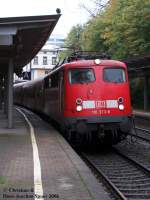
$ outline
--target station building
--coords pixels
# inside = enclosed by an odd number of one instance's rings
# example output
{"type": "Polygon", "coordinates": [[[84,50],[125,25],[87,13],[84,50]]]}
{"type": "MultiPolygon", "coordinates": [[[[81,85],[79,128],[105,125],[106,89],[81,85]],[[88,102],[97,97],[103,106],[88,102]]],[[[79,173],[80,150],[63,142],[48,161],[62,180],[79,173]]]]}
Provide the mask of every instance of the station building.
{"type": "Polygon", "coordinates": [[[53,34],[47,41],[45,45],[43,47],[38,53],[31,61],[31,62],[26,65],[23,69],[23,73],[24,79],[29,79],[34,80],[40,77],[42,77],[50,72],[56,64],[58,59],[57,56],[59,48],[63,47],[65,39],[64,35],[60,34],[53,34]],[[31,75],[30,74],[29,72],[31,72],[31,75]],[[30,76],[32,77],[28,77],[28,76],[30,76]]]}

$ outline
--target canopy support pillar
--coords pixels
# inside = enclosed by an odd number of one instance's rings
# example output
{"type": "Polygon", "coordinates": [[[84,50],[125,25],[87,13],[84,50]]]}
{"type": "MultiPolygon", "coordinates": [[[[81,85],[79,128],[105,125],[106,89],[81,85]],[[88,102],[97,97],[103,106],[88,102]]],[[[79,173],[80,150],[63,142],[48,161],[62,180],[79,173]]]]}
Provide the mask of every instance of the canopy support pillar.
{"type": "Polygon", "coordinates": [[[8,84],[7,82],[8,86],[8,91],[7,95],[8,99],[8,128],[13,128],[13,66],[14,68],[13,63],[13,59],[11,58],[9,58],[8,71],[8,84]]]}

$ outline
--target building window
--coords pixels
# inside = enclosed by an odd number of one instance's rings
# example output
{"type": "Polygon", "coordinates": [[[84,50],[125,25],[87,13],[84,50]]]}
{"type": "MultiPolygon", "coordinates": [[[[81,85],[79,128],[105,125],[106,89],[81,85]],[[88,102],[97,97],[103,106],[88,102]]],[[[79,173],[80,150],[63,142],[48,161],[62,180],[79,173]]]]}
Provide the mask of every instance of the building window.
{"type": "Polygon", "coordinates": [[[64,42],[66,40],[62,39],[56,39],[57,42],[64,42]]]}
{"type": "Polygon", "coordinates": [[[38,56],[35,56],[33,62],[33,64],[38,65],[38,56]]]}
{"type": "Polygon", "coordinates": [[[56,65],[56,57],[52,57],[52,65],[56,65]]]}
{"type": "Polygon", "coordinates": [[[47,65],[48,64],[47,61],[47,57],[45,56],[43,56],[43,65],[47,65]]]}

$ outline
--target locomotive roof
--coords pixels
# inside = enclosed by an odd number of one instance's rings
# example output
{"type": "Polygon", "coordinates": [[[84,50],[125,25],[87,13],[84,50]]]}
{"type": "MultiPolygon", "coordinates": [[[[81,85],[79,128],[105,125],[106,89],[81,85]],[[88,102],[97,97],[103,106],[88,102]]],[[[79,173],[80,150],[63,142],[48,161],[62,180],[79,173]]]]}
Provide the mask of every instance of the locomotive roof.
{"type": "Polygon", "coordinates": [[[125,63],[121,62],[122,61],[112,60],[99,60],[101,61],[100,64],[96,64],[95,61],[96,60],[78,60],[68,63],[66,63],[62,66],[69,67],[79,67],[77,66],[82,67],[97,66],[95,65],[100,66],[98,65],[103,66],[110,66],[115,67],[113,66],[118,67],[116,66],[121,67],[119,66],[125,67],[125,63]]]}
{"type": "Polygon", "coordinates": [[[95,65],[100,66],[118,67],[122,66],[120,67],[126,67],[125,63],[121,62],[122,61],[112,60],[101,60],[101,63],[97,65],[95,62],[95,60],[76,60],[74,61],[65,63],[61,65],[56,66],[50,73],[45,76],[46,77],[50,75],[51,74],[52,74],[60,69],[64,68],[77,67],[84,67],[97,66],[95,65]]]}

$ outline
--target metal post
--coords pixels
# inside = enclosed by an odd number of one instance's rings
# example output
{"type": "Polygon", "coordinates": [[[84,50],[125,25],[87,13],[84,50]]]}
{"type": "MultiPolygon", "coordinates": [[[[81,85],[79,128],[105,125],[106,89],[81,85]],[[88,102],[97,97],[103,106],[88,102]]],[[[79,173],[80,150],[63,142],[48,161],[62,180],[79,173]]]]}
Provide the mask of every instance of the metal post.
{"type": "Polygon", "coordinates": [[[144,78],[144,110],[147,111],[148,109],[148,78],[146,75],[144,78]]]}
{"type": "Polygon", "coordinates": [[[31,80],[31,71],[32,65],[32,61],[30,62],[30,66],[29,73],[30,71],[29,75],[30,73],[29,77],[30,75],[29,80],[31,80]]]}
{"type": "Polygon", "coordinates": [[[0,83],[0,110],[2,110],[2,106],[3,96],[2,97],[3,94],[3,90],[2,92],[3,86],[3,78],[1,76],[0,83]]]}
{"type": "Polygon", "coordinates": [[[13,59],[11,58],[9,59],[8,72],[8,128],[13,128],[13,59]]]}
{"type": "Polygon", "coordinates": [[[6,73],[4,77],[4,112],[7,116],[8,112],[8,73],[6,73]]]}

